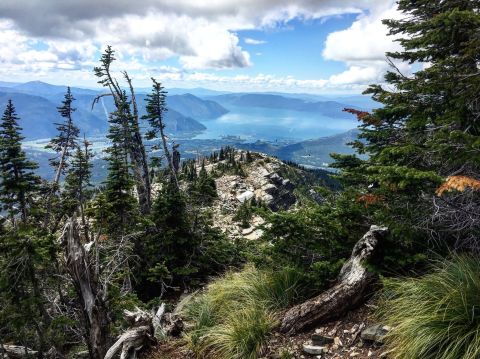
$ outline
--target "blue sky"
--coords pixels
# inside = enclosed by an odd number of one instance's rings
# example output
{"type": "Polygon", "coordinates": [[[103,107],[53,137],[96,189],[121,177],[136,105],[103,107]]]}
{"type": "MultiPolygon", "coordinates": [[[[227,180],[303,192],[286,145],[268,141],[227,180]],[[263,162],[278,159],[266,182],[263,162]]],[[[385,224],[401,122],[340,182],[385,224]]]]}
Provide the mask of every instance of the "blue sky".
{"type": "MultiPolygon", "coordinates": [[[[86,0],[71,2],[59,0],[1,0],[0,5],[0,81],[40,80],[56,84],[93,87],[96,80],[91,71],[106,44],[111,44],[117,52],[116,71],[128,70],[138,87],[148,86],[151,75],[170,87],[205,87],[219,90],[242,91],[271,91],[329,93],[359,93],[370,83],[380,83],[386,70],[385,51],[398,50],[398,45],[389,37],[381,19],[399,16],[393,0],[192,0],[145,0],[140,3],[127,0],[86,0]]],[[[405,72],[410,70],[408,65],[398,64],[405,72]]]]}

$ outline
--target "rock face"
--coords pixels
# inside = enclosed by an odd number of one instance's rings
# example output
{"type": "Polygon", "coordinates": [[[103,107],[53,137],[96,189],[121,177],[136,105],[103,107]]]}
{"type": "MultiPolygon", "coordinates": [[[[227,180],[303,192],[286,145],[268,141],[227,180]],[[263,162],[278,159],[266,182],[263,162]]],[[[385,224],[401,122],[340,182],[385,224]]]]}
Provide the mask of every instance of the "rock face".
{"type": "MultiPolygon", "coordinates": [[[[243,237],[249,239],[258,239],[263,233],[261,227],[265,221],[261,217],[254,215],[249,222],[251,227],[245,228],[240,226],[234,219],[237,209],[246,201],[254,201],[268,207],[273,211],[286,210],[294,206],[297,201],[294,193],[295,187],[291,180],[280,175],[281,169],[287,164],[263,154],[252,153],[252,161],[242,163],[243,175],[225,174],[216,179],[218,198],[213,205],[214,221],[216,226],[220,228],[227,234],[234,237],[243,237]]],[[[205,167],[208,172],[213,171],[219,166],[219,162],[207,164],[205,167]]],[[[240,157],[245,156],[245,152],[237,151],[236,156],[240,161],[240,157]]]]}
{"type": "Polygon", "coordinates": [[[289,179],[285,179],[280,176],[276,173],[272,173],[266,177],[272,182],[263,187],[263,191],[271,196],[270,201],[266,201],[268,206],[274,211],[277,211],[281,209],[287,209],[292,206],[296,202],[296,198],[293,192],[295,187],[289,179]]]}

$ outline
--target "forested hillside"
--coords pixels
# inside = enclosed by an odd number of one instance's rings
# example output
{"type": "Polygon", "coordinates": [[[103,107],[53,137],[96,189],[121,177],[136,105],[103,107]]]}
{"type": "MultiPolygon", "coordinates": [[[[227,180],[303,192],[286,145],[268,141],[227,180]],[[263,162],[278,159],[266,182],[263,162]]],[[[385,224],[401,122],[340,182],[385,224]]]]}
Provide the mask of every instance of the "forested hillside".
{"type": "MultiPolygon", "coordinates": [[[[196,127],[190,114],[206,119],[226,113],[222,100],[240,106],[256,99],[243,94],[213,95],[218,103],[183,94],[170,97],[161,82],[152,77],[148,94],[137,94],[129,72],[117,73],[117,53],[107,45],[92,73],[104,91],[75,94],[69,87],[55,103],[31,94],[41,83],[0,91],[0,100],[7,100],[0,122],[0,358],[174,359],[179,358],[246,359],[332,358],[475,359],[480,357],[480,266],[478,258],[480,250],[480,1],[398,0],[399,18],[383,20],[401,48],[386,54],[390,67],[382,83],[370,85],[366,91],[379,105],[369,112],[335,103],[338,118],[356,116],[359,126],[348,134],[274,148],[291,154],[291,161],[282,161],[252,148],[220,147],[208,155],[184,156],[182,147],[167,135],[176,107],[189,108],[174,123],[196,127]],[[88,135],[103,128],[95,127],[83,134],[91,118],[107,111],[108,145],[103,154],[108,176],[99,185],[92,185],[93,154],[88,135]],[[21,146],[28,131],[48,135],[51,175],[48,180],[35,174],[38,165],[21,146]],[[314,170],[298,165],[298,158],[346,141],[351,147],[350,153],[332,153],[334,171],[314,170]],[[414,64],[416,71],[404,73],[399,63],[414,64]],[[23,118],[34,112],[38,129],[23,118]],[[81,110],[88,102],[95,112],[81,110]]],[[[308,111],[324,111],[325,101],[286,98],[266,94],[268,107],[309,105],[308,111]]]]}

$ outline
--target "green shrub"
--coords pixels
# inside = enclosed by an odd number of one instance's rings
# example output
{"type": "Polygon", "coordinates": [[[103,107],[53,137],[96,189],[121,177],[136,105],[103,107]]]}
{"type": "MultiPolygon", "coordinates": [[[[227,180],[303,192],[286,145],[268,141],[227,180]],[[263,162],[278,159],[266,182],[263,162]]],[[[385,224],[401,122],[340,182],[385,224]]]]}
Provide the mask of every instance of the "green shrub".
{"type": "Polygon", "coordinates": [[[240,222],[240,226],[243,228],[249,228],[251,219],[252,219],[253,213],[252,207],[250,201],[246,200],[239,207],[233,218],[234,221],[239,222],[240,222]]]}
{"type": "Polygon", "coordinates": [[[480,263],[477,258],[456,255],[453,259],[445,261],[434,266],[432,273],[419,278],[407,279],[397,279],[385,281],[385,293],[380,308],[380,314],[393,329],[387,336],[386,346],[392,351],[390,357],[394,359],[472,359],[480,357],[480,263]]]}
{"type": "Polygon", "coordinates": [[[296,300],[298,291],[298,279],[293,271],[279,271],[275,272],[257,269],[248,265],[244,270],[238,273],[229,273],[211,283],[204,292],[189,298],[183,307],[182,313],[189,325],[186,337],[187,342],[191,349],[200,357],[241,359],[256,358],[265,343],[267,336],[277,323],[276,318],[276,311],[284,308],[290,305],[296,300]]]}

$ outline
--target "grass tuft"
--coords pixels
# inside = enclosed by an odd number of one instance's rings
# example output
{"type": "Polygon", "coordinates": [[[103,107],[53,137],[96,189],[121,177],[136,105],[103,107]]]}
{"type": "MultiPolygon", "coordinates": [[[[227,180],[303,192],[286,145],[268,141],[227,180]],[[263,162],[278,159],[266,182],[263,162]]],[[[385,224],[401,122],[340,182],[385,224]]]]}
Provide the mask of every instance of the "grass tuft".
{"type": "Polygon", "coordinates": [[[417,278],[386,280],[384,296],[380,306],[380,315],[393,330],[387,335],[386,344],[391,351],[390,355],[391,359],[474,359],[480,357],[480,261],[476,258],[465,256],[455,256],[453,259],[436,264],[430,274],[417,278]]]}
{"type": "Polygon", "coordinates": [[[243,271],[236,273],[229,273],[210,284],[204,292],[190,298],[183,306],[182,313],[188,324],[186,339],[190,348],[200,357],[219,359],[255,359],[262,350],[268,335],[277,324],[276,312],[290,305],[297,299],[299,291],[299,276],[293,271],[287,270],[275,272],[271,271],[260,270],[248,265],[243,271]]]}

